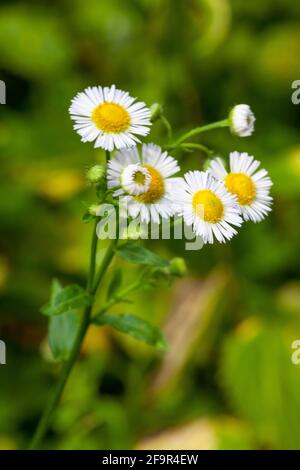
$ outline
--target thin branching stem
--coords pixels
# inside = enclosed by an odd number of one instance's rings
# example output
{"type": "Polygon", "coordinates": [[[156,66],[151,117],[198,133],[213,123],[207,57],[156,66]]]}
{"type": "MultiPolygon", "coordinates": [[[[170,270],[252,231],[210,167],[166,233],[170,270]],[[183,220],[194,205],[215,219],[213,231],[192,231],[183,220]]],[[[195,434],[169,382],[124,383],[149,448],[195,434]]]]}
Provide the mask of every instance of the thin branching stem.
{"type": "MultiPolygon", "coordinates": [[[[41,417],[31,443],[29,448],[33,450],[39,448],[48,429],[54,411],[59,402],[67,381],[80,352],[81,346],[91,321],[91,315],[93,304],[85,309],[74,344],[69,357],[62,367],[61,374],[58,381],[55,386],[52,394],[41,417]]],[[[115,240],[111,240],[103,259],[99,267],[98,273],[95,282],[97,243],[98,239],[96,231],[97,221],[96,218],[92,236],[89,272],[86,291],[94,296],[111,262],[115,252],[115,249],[118,239],[117,235],[115,240]]]]}

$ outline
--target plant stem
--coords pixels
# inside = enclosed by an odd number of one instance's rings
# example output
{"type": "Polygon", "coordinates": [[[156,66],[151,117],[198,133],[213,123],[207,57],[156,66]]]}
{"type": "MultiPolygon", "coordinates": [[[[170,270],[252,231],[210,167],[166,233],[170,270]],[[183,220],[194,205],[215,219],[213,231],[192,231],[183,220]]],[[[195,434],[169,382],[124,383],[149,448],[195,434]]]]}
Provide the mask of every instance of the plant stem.
{"type": "MultiPolygon", "coordinates": [[[[31,442],[30,449],[37,449],[39,446],[47,430],[54,410],[59,401],[71,371],[75,363],[81,348],[82,343],[90,323],[90,321],[92,306],[89,306],[85,311],[72,349],[68,360],[64,363],[60,377],[54,389],[53,394],[50,399],[39,422],[38,426],[31,442]]],[[[93,232],[91,248],[90,267],[87,285],[87,291],[90,293],[96,292],[93,287],[95,273],[96,257],[97,241],[96,226],[97,220],[96,220],[93,232]]],[[[107,251],[100,267],[96,286],[98,287],[106,271],[113,256],[112,243],[107,251]]]]}
{"type": "Polygon", "coordinates": [[[90,266],[89,273],[87,281],[87,292],[91,293],[94,280],[96,263],[96,255],[98,239],[97,234],[97,226],[98,220],[96,217],[92,236],[91,250],[90,253],[90,266]]]}
{"type": "Polygon", "coordinates": [[[118,293],[115,297],[108,301],[106,303],[102,309],[96,314],[91,318],[91,321],[97,323],[97,318],[104,314],[109,309],[116,304],[122,302],[123,299],[124,301],[124,296],[138,289],[139,288],[147,270],[144,270],[136,280],[128,286],[118,292],[118,293]]]}
{"type": "Polygon", "coordinates": [[[183,143],[179,146],[183,148],[183,150],[190,151],[195,150],[199,150],[206,154],[208,157],[212,155],[213,153],[213,151],[207,147],[201,144],[197,143],[183,143]]]}
{"type": "Polygon", "coordinates": [[[220,128],[227,127],[229,126],[229,122],[228,118],[223,120],[200,127],[195,128],[182,135],[173,145],[173,149],[179,145],[183,142],[201,133],[215,129],[220,128]]]}
{"type": "Polygon", "coordinates": [[[167,131],[168,139],[171,139],[172,135],[172,128],[170,123],[164,115],[160,115],[162,116],[160,117],[161,121],[165,127],[167,131]]]}
{"type": "Polygon", "coordinates": [[[190,152],[198,150],[202,152],[207,155],[207,157],[211,158],[214,153],[212,150],[205,146],[201,144],[197,143],[192,143],[186,142],[188,143],[182,143],[175,147],[175,145],[169,145],[163,146],[163,149],[168,151],[170,150],[181,149],[186,152],[190,152]]]}
{"type": "Polygon", "coordinates": [[[91,292],[93,294],[95,294],[102,279],[114,255],[114,250],[116,245],[118,241],[118,238],[115,239],[110,241],[110,244],[105,254],[100,267],[98,273],[94,286],[91,292]]]}
{"type": "Polygon", "coordinates": [[[52,395],[48,403],[40,420],[34,436],[29,449],[33,450],[38,448],[47,430],[54,410],[59,401],[70,373],[73,367],[79,353],[83,339],[89,324],[91,308],[90,306],[84,313],[80,327],[73,347],[70,355],[68,359],[64,364],[60,377],[55,387],[52,395]]]}

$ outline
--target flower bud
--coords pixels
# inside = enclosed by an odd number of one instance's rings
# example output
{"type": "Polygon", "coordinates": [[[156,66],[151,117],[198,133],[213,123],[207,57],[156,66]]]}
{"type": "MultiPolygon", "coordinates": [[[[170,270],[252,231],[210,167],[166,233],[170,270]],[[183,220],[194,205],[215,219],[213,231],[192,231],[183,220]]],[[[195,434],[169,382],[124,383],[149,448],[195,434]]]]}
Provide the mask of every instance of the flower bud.
{"type": "Polygon", "coordinates": [[[154,122],[162,115],[163,110],[162,106],[158,103],[154,103],[150,108],[151,114],[151,121],[154,122]]]}
{"type": "Polygon", "coordinates": [[[183,258],[178,257],[174,257],[176,258],[171,259],[169,267],[169,273],[175,276],[182,277],[186,274],[187,270],[186,264],[183,258]]]}
{"type": "Polygon", "coordinates": [[[211,159],[209,158],[207,158],[203,163],[203,171],[207,171],[210,167],[211,163],[211,159]]]}
{"type": "Polygon", "coordinates": [[[93,204],[88,208],[88,212],[91,216],[96,217],[98,215],[99,207],[101,207],[97,204],[93,204]]]}
{"type": "Polygon", "coordinates": [[[105,173],[105,168],[101,165],[94,165],[94,166],[90,168],[87,172],[86,176],[89,182],[94,183],[98,183],[104,179],[105,173]]]}
{"type": "Polygon", "coordinates": [[[243,137],[251,136],[254,131],[254,124],[256,119],[254,114],[248,104],[241,104],[233,107],[230,113],[229,118],[229,122],[230,128],[232,133],[238,136],[243,137]]]}

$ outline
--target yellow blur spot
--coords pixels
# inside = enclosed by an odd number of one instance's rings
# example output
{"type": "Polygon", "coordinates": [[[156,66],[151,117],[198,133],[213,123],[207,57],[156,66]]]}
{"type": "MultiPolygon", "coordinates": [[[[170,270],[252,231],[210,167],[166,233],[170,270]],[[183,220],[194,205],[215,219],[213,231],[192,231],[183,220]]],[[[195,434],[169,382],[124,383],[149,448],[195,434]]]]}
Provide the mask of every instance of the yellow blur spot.
{"type": "Polygon", "coordinates": [[[85,182],[81,174],[74,170],[67,169],[65,170],[61,170],[45,172],[40,180],[37,185],[37,189],[40,194],[50,200],[55,201],[60,201],[65,200],[70,198],[74,195],[82,190],[85,186],[85,182]]]}
{"type": "Polygon", "coordinates": [[[109,343],[106,334],[106,329],[97,327],[92,325],[89,328],[82,346],[81,352],[85,354],[90,354],[96,352],[102,351],[108,349],[109,343]]]}

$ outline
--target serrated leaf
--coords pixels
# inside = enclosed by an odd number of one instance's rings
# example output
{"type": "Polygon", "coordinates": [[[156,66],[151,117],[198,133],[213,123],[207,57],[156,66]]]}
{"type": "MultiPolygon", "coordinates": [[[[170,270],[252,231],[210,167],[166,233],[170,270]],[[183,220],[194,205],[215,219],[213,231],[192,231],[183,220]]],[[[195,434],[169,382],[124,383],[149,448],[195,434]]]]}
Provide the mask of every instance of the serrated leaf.
{"type": "Polygon", "coordinates": [[[126,261],[138,264],[141,264],[158,267],[168,267],[168,262],[155,253],[141,246],[136,244],[130,243],[131,244],[126,244],[118,248],[117,252],[120,257],[126,261]]]}
{"type": "Polygon", "coordinates": [[[60,360],[67,360],[72,349],[78,330],[80,321],[78,313],[74,311],[69,312],[64,314],[51,317],[49,321],[48,338],[50,348],[55,359],[60,360]]]}
{"type": "Polygon", "coordinates": [[[122,282],[122,273],[121,269],[116,269],[114,272],[113,276],[109,285],[107,292],[107,299],[109,299],[113,297],[116,292],[120,287],[122,282]]]}
{"type": "Polygon", "coordinates": [[[51,295],[50,302],[41,308],[42,313],[47,316],[54,316],[63,314],[69,311],[77,308],[86,307],[92,304],[92,298],[83,288],[78,285],[74,284],[69,285],[63,288],[56,279],[52,284],[52,290],[51,295]]]}
{"type": "Polygon", "coordinates": [[[109,325],[118,331],[125,333],[139,340],[163,350],[167,350],[167,343],[162,334],[160,330],[155,326],[145,320],[134,315],[128,314],[114,315],[108,314],[104,314],[99,317],[93,321],[98,325],[109,325]]]}

